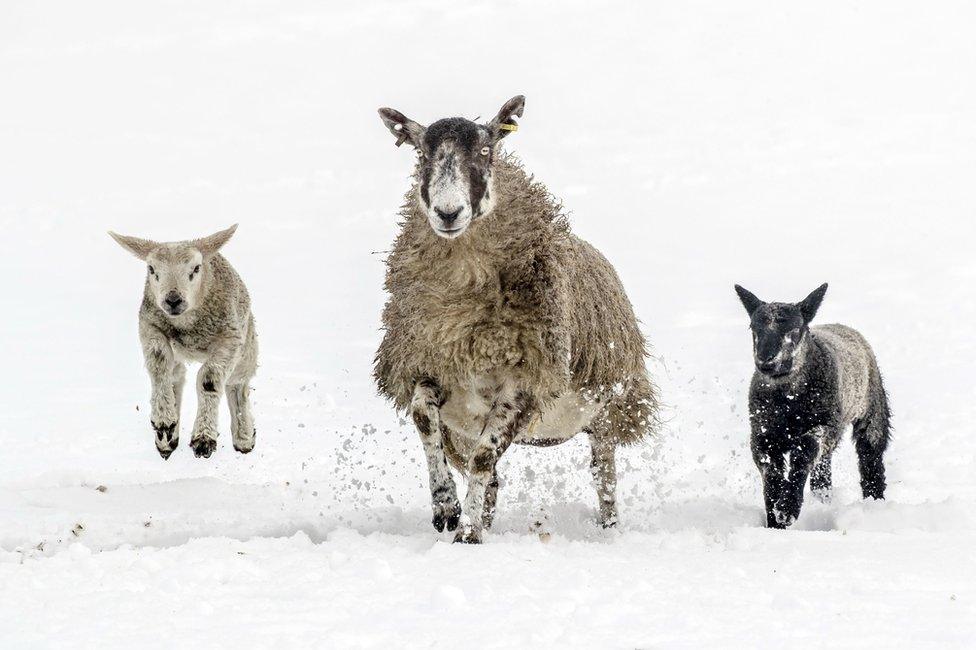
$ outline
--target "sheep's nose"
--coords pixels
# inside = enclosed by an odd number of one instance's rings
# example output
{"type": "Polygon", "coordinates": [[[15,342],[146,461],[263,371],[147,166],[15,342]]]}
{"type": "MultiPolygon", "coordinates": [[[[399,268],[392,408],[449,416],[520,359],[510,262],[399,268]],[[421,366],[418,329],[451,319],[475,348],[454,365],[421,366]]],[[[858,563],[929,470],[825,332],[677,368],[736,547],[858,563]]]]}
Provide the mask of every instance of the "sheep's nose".
{"type": "Polygon", "coordinates": [[[459,207],[454,210],[450,212],[442,210],[439,208],[435,208],[435,212],[445,225],[451,225],[458,217],[461,212],[461,208],[459,207]]]}
{"type": "Polygon", "coordinates": [[[182,297],[174,291],[170,291],[166,296],[164,300],[165,300],[166,304],[173,308],[179,306],[183,301],[182,297]]]}

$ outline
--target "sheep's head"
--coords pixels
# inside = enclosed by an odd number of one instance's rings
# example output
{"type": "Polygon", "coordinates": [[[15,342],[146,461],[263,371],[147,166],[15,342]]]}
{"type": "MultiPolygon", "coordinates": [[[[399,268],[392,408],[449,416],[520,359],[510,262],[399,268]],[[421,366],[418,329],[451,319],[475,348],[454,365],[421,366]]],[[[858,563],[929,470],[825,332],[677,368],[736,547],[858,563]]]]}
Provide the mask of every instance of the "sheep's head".
{"type": "Polygon", "coordinates": [[[152,298],[154,304],[168,317],[175,318],[193,310],[205,294],[210,281],[207,261],[231,238],[237,228],[236,224],[227,229],[200,239],[180,242],[160,243],[149,240],[109,233],[120,245],[138,258],[147,263],[146,295],[152,298]]]}
{"type": "Polygon", "coordinates": [[[778,378],[788,376],[796,365],[802,354],[807,337],[810,323],[814,318],[826,292],[828,285],[824,283],[803,300],[798,303],[766,303],[739,285],[735,285],[735,289],[751,320],[750,327],[753,337],[754,359],[757,371],[769,378],[778,378]]]}
{"type": "Polygon", "coordinates": [[[418,199],[434,232],[441,237],[452,239],[460,236],[473,221],[490,213],[494,205],[494,189],[492,185],[492,172],[496,146],[501,139],[517,128],[515,117],[523,114],[525,98],[520,95],[507,101],[494,118],[484,125],[464,118],[448,118],[439,120],[425,127],[390,108],[379,108],[380,118],[397,139],[397,146],[407,141],[416,149],[419,157],[419,186],[418,199]]]}

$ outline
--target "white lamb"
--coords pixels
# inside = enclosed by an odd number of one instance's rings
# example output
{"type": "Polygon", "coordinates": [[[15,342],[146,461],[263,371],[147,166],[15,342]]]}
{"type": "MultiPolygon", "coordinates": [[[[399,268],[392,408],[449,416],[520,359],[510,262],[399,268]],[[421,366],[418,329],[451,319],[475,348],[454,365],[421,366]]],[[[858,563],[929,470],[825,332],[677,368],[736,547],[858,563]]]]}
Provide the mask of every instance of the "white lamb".
{"type": "Polygon", "coordinates": [[[244,283],[230,264],[218,251],[231,237],[237,228],[236,224],[225,230],[197,240],[163,243],[109,233],[121,246],[148,264],[144,293],[139,313],[139,334],[152,387],[150,420],[155,433],[157,451],[167,460],[178,445],[181,397],[186,373],[185,362],[192,361],[203,363],[197,375],[198,410],[189,444],[197,457],[210,457],[217,445],[218,407],[222,388],[226,393],[231,415],[231,426],[234,449],[245,454],[254,449],[256,434],[249,401],[249,383],[257,368],[257,342],[249,295],[244,283]]]}

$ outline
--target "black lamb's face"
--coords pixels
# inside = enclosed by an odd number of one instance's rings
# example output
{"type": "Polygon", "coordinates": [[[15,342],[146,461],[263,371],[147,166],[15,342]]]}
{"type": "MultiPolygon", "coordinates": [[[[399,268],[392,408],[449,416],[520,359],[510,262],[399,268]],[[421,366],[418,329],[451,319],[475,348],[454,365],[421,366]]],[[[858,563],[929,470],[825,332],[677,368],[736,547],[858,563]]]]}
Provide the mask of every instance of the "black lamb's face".
{"type": "Polygon", "coordinates": [[[790,374],[796,366],[809,331],[809,324],[814,318],[826,292],[827,284],[823,284],[799,303],[766,303],[739,285],[734,286],[739,298],[750,317],[750,328],[752,333],[754,362],[758,372],[770,378],[784,377],[790,374]]]}
{"type": "Polygon", "coordinates": [[[492,209],[491,167],[494,156],[494,143],[487,127],[463,118],[446,118],[433,123],[426,130],[418,148],[420,176],[419,200],[427,215],[429,224],[437,235],[451,239],[461,236],[473,220],[487,214],[492,209]]]}
{"type": "Polygon", "coordinates": [[[388,108],[379,109],[380,118],[395,137],[397,146],[407,141],[417,150],[419,158],[419,185],[418,200],[426,214],[429,225],[438,236],[448,239],[460,237],[473,221],[488,214],[493,208],[492,168],[497,142],[518,128],[514,117],[523,115],[525,98],[519,95],[506,102],[495,117],[484,125],[464,118],[448,118],[439,120],[426,127],[408,118],[398,111],[388,108]]]}
{"type": "Polygon", "coordinates": [[[787,375],[792,371],[796,357],[808,329],[798,306],[786,303],[766,303],[752,314],[750,326],[753,339],[753,352],[756,369],[762,374],[772,377],[779,377],[787,375]]]}

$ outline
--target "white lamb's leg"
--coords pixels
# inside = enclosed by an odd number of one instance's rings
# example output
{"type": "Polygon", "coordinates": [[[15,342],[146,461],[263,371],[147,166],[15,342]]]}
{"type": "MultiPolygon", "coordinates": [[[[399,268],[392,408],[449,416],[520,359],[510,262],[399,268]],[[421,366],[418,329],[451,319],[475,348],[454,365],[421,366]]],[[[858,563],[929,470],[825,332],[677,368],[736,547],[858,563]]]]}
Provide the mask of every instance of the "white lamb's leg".
{"type": "Polygon", "coordinates": [[[190,445],[197,457],[209,458],[216,449],[218,433],[218,410],[220,398],[231,370],[236,364],[240,348],[239,342],[230,341],[215,346],[209,359],[201,366],[197,376],[198,409],[191,436],[190,445]]]}
{"type": "Polygon", "coordinates": [[[468,490],[465,498],[462,520],[462,527],[456,535],[455,542],[468,543],[481,543],[483,534],[486,493],[489,484],[496,475],[496,465],[501,456],[511,444],[515,437],[525,429],[532,417],[534,410],[533,400],[528,396],[521,393],[514,395],[504,390],[494,404],[486,419],[485,425],[468,462],[468,490]]]}
{"type": "Polygon", "coordinates": [[[253,450],[256,439],[256,433],[249,398],[250,387],[245,381],[237,384],[227,384],[225,391],[229,407],[233,445],[236,451],[246,454],[253,450]]]}
{"type": "Polygon", "coordinates": [[[432,524],[437,531],[441,532],[446,528],[451,532],[457,528],[461,514],[461,508],[457,496],[456,485],[450,473],[444,449],[443,432],[440,421],[440,407],[442,403],[442,390],[436,382],[430,379],[420,379],[415,386],[411,406],[412,416],[419,433],[427,461],[433,513],[432,524]]]}
{"type": "Polygon", "coordinates": [[[177,419],[181,416],[182,397],[185,384],[186,372],[186,366],[181,362],[176,360],[174,364],[173,373],[173,383],[172,381],[177,419]]]}
{"type": "Polygon", "coordinates": [[[158,452],[165,461],[178,446],[179,432],[179,411],[177,398],[174,388],[175,369],[177,365],[170,343],[161,333],[156,335],[145,329],[141,334],[146,368],[151,382],[150,414],[151,424],[155,432],[155,441],[158,452]]]}

